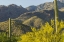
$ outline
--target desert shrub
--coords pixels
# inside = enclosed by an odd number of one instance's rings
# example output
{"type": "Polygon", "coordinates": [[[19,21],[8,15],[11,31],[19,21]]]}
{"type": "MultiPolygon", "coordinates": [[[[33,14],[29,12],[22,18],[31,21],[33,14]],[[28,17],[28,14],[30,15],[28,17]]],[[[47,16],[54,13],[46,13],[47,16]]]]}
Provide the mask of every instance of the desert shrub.
{"type": "Polygon", "coordinates": [[[27,33],[22,35],[21,37],[20,35],[20,40],[17,41],[19,42],[64,42],[63,38],[64,40],[64,33],[62,29],[64,29],[64,21],[57,21],[57,23],[58,29],[56,34],[53,22],[55,21],[51,21],[51,25],[47,22],[46,21],[45,25],[41,25],[40,29],[38,29],[32,28],[32,32],[27,32],[27,33]]]}
{"type": "Polygon", "coordinates": [[[9,41],[13,42],[17,42],[17,38],[15,36],[11,36],[11,38],[10,38],[5,34],[1,33],[3,34],[0,34],[0,42],[11,42],[9,41]],[[10,39],[11,39],[11,40],[10,41],[10,39]]]}

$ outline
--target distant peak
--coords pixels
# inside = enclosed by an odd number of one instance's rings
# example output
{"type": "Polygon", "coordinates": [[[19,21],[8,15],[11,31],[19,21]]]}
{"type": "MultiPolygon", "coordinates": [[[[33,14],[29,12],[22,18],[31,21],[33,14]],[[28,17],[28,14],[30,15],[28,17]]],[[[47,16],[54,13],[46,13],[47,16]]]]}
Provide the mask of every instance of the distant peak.
{"type": "Polygon", "coordinates": [[[11,4],[8,6],[18,6],[15,4],[11,4]]]}
{"type": "Polygon", "coordinates": [[[56,0],[59,1],[62,3],[64,3],[64,0],[56,0]]]}

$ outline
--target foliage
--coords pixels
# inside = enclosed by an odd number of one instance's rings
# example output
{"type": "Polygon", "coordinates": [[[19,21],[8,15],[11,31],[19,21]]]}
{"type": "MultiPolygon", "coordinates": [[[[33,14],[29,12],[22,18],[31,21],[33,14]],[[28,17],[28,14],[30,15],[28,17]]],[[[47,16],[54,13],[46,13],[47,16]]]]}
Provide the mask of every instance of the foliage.
{"type": "Polygon", "coordinates": [[[40,18],[36,16],[34,16],[24,21],[23,24],[34,27],[38,27],[36,28],[40,27],[41,23],[42,25],[44,21],[40,18]]]}
{"type": "MultiPolygon", "coordinates": [[[[31,30],[30,26],[25,25],[21,23],[21,20],[20,22],[16,20],[14,21],[13,19],[11,22],[11,35],[18,36],[26,32],[32,31],[31,30]]],[[[8,35],[9,31],[9,21],[3,21],[5,22],[0,22],[0,30],[3,30],[0,32],[7,32],[8,35]]]]}
{"type": "Polygon", "coordinates": [[[10,38],[4,33],[0,34],[0,42],[10,42],[11,39],[11,42],[17,42],[17,38],[13,36],[10,38]]]}
{"type": "Polygon", "coordinates": [[[40,29],[38,29],[32,28],[32,32],[28,32],[25,34],[24,34],[21,36],[20,37],[21,40],[18,40],[18,42],[64,42],[63,38],[64,40],[64,30],[63,32],[64,26],[64,21],[57,21],[58,30],[56,31],[58,31],[57,35],[55,31],[54,24],[52,26],[53,20],[51,20],[51,25],[47,22],[46,21],[45,25],[41,25],[40,29]]]}

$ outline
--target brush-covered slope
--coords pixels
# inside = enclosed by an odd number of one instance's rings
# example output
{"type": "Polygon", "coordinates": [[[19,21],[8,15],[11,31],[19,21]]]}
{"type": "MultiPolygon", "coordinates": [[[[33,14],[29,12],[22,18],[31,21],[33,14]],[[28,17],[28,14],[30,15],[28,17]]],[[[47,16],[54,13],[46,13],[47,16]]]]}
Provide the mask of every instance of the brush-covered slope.
{"type": "MultiPolygon", "coordinates": [[[[41,23],[45,22],[43,23],[48,22],[50,22],[51,19],[54,19],[54,10],[42,10],[38,11],[28,12],[21,15],[17,18],[15,19],[23,21],[23,24],[30,26],[39,27],[41,23]]],[[[64,20],[64,12],[60,11],[57,12],[59,12],[58,15],[58,19],[60,20],[64,20]]]]}
{"type": "MultiPolygon", "coordinates": [[[[22,14],[17,18],[16,19],[23,21],[24,21],[34,16],[36,16],[40,18],[45,21],[50,21],[50,19],[54,19],[54,10],[42,10],[38,11],[29,12],[22,14]]],[[[57,12],[59,12],[58,15],[59,20],[64,20],[64,12],[60,11],[57,12]]]]}
{"type": "Polygon", "coordinates": [[[36,28],[40,27],[40,25],[44,23],[42,19],[41,19],[36,16],[34,16],[24,21],[23,24],[34,27],[38,27],[36,28]]]}
{"type": "MultiPolygon", "coordinates": [[[[15,36],[18,36],[24,33],[31,31],[31,27],[28,26],[21,23],[23,22],[16,20],[15,21],[11,21],[11,34],[15,36]]],[[[9,25],[9,21],[4,21],[6,22],[0,22],[0,32],[4,32],[3,31],[8,33],[9,25]]]]}
{"type": "Polygon", "coordinates": [[[44,20],[44,21],[48,20],[47,21],[51,18],[52,18],[54,14],[53,11],[54,10],[48,11],[44,10],[46,11],[40,10],[42,11],[38,11],[28,12],[21,15],[17,18],[16,19],[23,21],[24,21],[34,16],[36,16],[44,20]]]}

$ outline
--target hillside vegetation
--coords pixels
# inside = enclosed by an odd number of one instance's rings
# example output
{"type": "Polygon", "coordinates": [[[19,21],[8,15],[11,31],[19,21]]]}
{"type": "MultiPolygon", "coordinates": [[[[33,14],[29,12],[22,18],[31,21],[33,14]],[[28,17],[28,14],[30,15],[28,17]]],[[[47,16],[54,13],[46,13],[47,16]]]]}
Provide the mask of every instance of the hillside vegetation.
{"type": "Polygon", "coordinates": [[[34,27],[38,27],[36,28],[40,27],[41,24],[44,24],[43,20],[37,17],[38,16],[34,16],[30,18],[29,19],[24,21],[23,24],[34,27]]]}
{"type": "MultiPolygon", "coordinates": [[[[16,21],[18,20],[14,21],[12,19],[11,24],[11,35],[18,36],[27,32],[30,32],[31,30],[30,26],[28,26],[21,23],[23,22],[16,21]]],[[[7,32],[7,35],[9,33],[8,29],[9,31],[9,21],[4,21],[6,22],[0,22],[0,32],[7,32]]]]}
{"type": "MultiPolygon", "coordinates": [[[[11,34],[14,34],[14,35],[12,35],[12,37],[11,37],[11,42],[64,42],[64,21],[61,20],[61,21],[57,21],[57,26],[58,26],[57,35],[55,31],[55,25],[54,25],[54,20],[51,20],[51,23],[46,22],[44,25],[41,25],[41,27],[38,29],[34,27],[31,27],[31,29],[32,31],[31,32],[27,32],[30,29],[27,27],[27,28],[24,28],[22,29],[22,28],[20,28],[20,25],[16,23],[15,25],[12,24],[12,26],[14,26],[12,29],[12,31],[14,31],[14,32],[11,32],[11,34]],[[22,34],[23,30],[26,30],[26,33],[24,34],[24,33],[22,34]],[[20,36],[16,36],[20,34],[20,36]],[[15,26],[15,25],[17,25],[15,26]],[[17,33],[15,34],[15,33],[17,33]],[[28,28],[28,29],[27,29],[28,28]],[[14,36],[15,35],[15,36],[14,36]]],[[[10,41],[10,38],[8,38],[6,34],[4,34],[3,33],[1,34],[1,32],[0,32],[0,42],[9,42],[10,41]]],[[[6,24],[6,22],[4,23],[4,22],[1,23],[3,28],[4,27],[5,28],[6,26],[3,26],[3,24],[6,24]],[[3,24],[2,24],[3,23],[3,24]]],[[[26,27],[27,26],[21,25],[22,27],[26,27]]]]}
{"type": "Polygon", "coordinates": [[[45,25],[41,25],[40,29],[38,29],[32,28],[32,31],[34,32],[28,32],[25,34],[24,34],[21,36],[20,37],[21,40],[17,41],[20,42],[64,42],[64,21],[60,21],[58,22],[57,20],[58,25],[57,23],[58,29],[57,33],[56,35],[54,24],[54,20],[51,20],[51,25],[47,22],[46,21],[45,25]]]}
{"type": "Polygon", "coordinates": [[[41,4],[37,6],[30,6],[26,8],[24,8],[20,5],[21,6],[18,6],[14,4],[8,5],[9,6],[0,5],[0,42],[64,42],[64,12],[63,8],[64,10],[63,6],[64,8],[64,3],[59,2],[60,1],[54,0],[54,2],[47,2],[43,4],[41,4]],[[57,1],[58,3],[57,5],[57,1]],[[58,5],[58,7],[56,6],[58,5]],[[9,17],[9,21],[8,19],[9,17]]]}
{"type": "MultiPolygon", "coordinates": [[[[40,11],[27,12],[27,13],[25,13],[19,16],[18,18],[16,18],[16,20],[21,20],[23,22],[23,24],[28,25],[28,26],[32,26],[32,27],[39,27],[40,26],[40,23],[42,24],[44,24],[45,22],[49,22],[49,24],[51,19],[54,19],[54,10],[40,10],[40,11]],[[37,25],[36,23],[38,23],[37,25]],[[39,22],[40,22],[40,23],[39,22]]],[[[59,13],[58,13],[58,20],[60,21],[60,20],[64,20],[64,12],[61,11],[58,11],[59,13]]]]}

